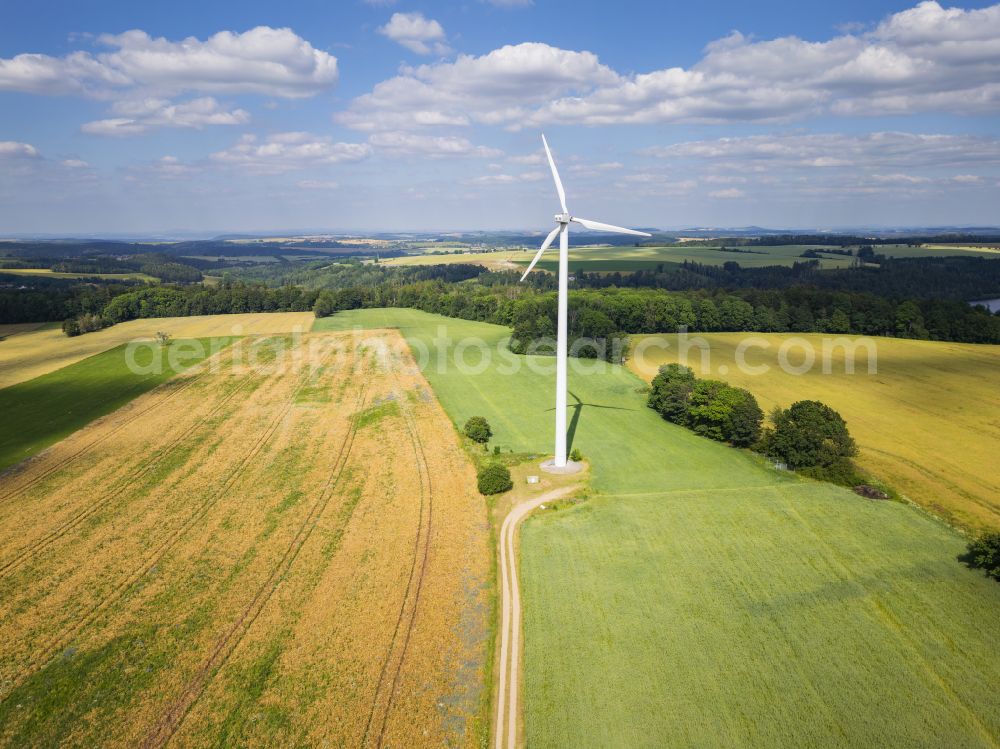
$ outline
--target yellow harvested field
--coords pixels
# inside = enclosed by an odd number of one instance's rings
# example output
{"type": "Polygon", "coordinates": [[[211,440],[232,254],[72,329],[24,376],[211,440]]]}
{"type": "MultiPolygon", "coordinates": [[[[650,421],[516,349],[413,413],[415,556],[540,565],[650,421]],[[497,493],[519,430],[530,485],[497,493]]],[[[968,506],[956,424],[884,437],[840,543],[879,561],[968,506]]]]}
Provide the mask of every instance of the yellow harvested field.
{"type": "Polygon", "coordinates": [[[163,746],[479,746],[485,734],[485,663],[488,622],[489,543],[485,504],[476,490],[474,469],[397,331],[242,339],[243,366],[205,364],[170,381],[0,478],[0,503],[6,518],[0,530],[0,745],[163,746]]]}
{"type": "Polygon", "coordinates": [[[430,254],[410,255],[385,259],[379,262],[383,265],[430,265],[453,264],[471,264],[480,265],[492,270],[518,270],[522,267],[513,262],[517,260],[530,261],[535,251],[513,249],[493,252],[446,254],[430,254]]]}
{"type": "Polygon", "coordinates": [[[6,387],[58,369],[119,345],[135,340],[150,339],[160,330],[178,339],[241,335],[263,335],[309,331],[315,318],[312,312],[287,312],[282,313],[256,313],[144,319],[129,321],[98,331],[70,338],[64,335],[58,326],[20,334],[0,341],[0,387],[6,387]]]}
{"type": "MultiPolygon", "coordinates": [[[[836,338],[815,334],[715,333],[692,335],[710,343],[710,361],[704,362],[698,348],[689,350],[688,363],[698,375],[720,379],[753,392],[765,411],[806,399],[820,400],[841,412],[860,448],[859,464],[915,502],[966,528],[1000,528],[1000,473],[995,466],[1000,451],[1000,390],[996,376],[1000,369],[1000,346],[878,338],[871,338],[877,349],[877,374],[869,374],[865,351],[858,350],[854,375],[845,373],[845,348],[833,348],[828,375],[822,372],[823,340],[836,338]],[[809,372],[797,376],[778,367],[781,343],[793,338],[810,344],[817,361],[809,372]],[[744,357],[749,366],[768,365],[768,372],[756,375],[740,369],[736,355],[740,342],[752,338],[768,344],[770,348],[751,347],[744,357]]],[[[651,380],[660,364],[678,361],[677,336],[633,336],[634,355],[628,364],[642,379],[651,380]],[[670,344],[666,351],[654,345],[663,340],[670,344]],[[642,355],[638,348],[655,344],[642,355]]],[[[799,343],[789,348],[787,360],[793,367],[804,363],[804,347],[799,343]]]]}
{"type": "Polygon", "coordinates": [[[154,277],[140,272],[124,273],[87,273],[54,271],[48,268],[34,269],[15,268],[13,269],[0,269],[0,274],[7,274],[29,276],[42,276],[52,278],[72,279],[85,278],[100,278],[110,280],[140,280],[154,282],[158,280],[154,277]]]}

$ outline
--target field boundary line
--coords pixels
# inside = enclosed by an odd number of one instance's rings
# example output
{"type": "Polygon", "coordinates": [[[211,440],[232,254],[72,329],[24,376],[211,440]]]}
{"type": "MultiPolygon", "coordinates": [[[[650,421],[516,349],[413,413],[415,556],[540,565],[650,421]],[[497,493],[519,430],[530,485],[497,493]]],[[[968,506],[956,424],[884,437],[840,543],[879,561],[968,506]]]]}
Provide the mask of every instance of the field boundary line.
{"type": "MultiPolygon", "coordinates": [[[[6,493],[0,496],[0,505],[28,490],[53,474],[64,469],[92,449],[143,416],[147,414],[190,387],[204,376],[205,372],[192,376],[182,385],[172,389],[169,394],[137,413],[131,415],[105,434],[89,443],[70,455],[65,460],[54,465],[37,475],[32,477],[22,485],[16,486],[6,493]]],[[[25,465],[23,461],[8,469],[14,471],[21,472],[18,468],[25,465]]],[[[28,458],[29,461],[35,458],[40,458],[44,452],[28,458]]],[[[170,384],[174,380],[169,380],[159,387],[170,384]]]]}
{"type": "Polygon", "coordinates": [[[122,598],[130,589],[153,569],[173,546],[228,492],[241,476],[243,470],[263,448],[277,430],[295,403],[296,397],[309,379],[308,375],[301,379],[289,399],[246,454],[232,469],[217,491],[202,502],[188,519],[157,546],[151,555],[104,599],[87,611],[79,621],[65,630],[40,648],[36,657],[23,669],[8,681],[7,692],[0,697],[0,703],[4,702],[24,680],[53,658],[57,651],[96,619],[98,615],[122,598]]]}
{"type": "MultiPolygon", "coordinates": [[[[64,460],[54,465],[4,494],[0,494],[0,504],[4,504],[9,500],[23,493],[44,479],[72,464],[77,459],[137,420],[191,387],[210,373],[210,364],[216,356],[221,356],[226,349],[222,349],[209,360],[203,360],[190,369],[197,370],[182,384],[174,388],[167,395],[127,418],[103,435],[84,446],[64,460]]],[[[0,474],[0,478],[7,472],[21,473],[26,461],[21,461],[0,474]]],[[[176,378],[189,372],[179,373],[155,388],[152,392],[176,382],[176,378]]],[[[39,458],[51,448],[47,448],[44,451],[28,458],[28,461],[39,458]]],[[[80,429],[94,423],[96,419],[80,429]]],[[[135,398],[128,402],[133,403],[135,398]]]]}
{"type": "MultiPolygon", "coordinates": [[[[159,722],[147,736],[140,746],[144,749],[164,746],[174,735],[211,680],[222,668],[239,645],[287,574],[305,543],[307,542],[335,491],[352,450],[358,422],[367,395],[368,381],[363,381],[348,431],[342,441],[331,471],[318,498],[309,511],[278,564],[227,631],[220,637],[208,658],[159,722]]],[[[349,522],[350,516],[343,522],[349,522]]]]}
{"type": "MultiPolygon", "coordinates": [[[[428,560],[433,518],[433,488],[424,448],[410,408],[399,386],[397,397],[413,450],[420,481],[420,501],[417,532],[414,541],[414,554],[405,592],[391,641],[387,650],[373,699],[372,706],[361,742],[362,747],[369,745],[373,723],[377,720],[379,728],[375,743],[376,748],[382,746],[389,717],[399,684],[400,676],[414,626],[428,560]],[[386,678],[407,610],[407,604],[412,592],[413,599],[392,680],[387,685],[386,678]],[[375,717],[379,711],[380,695],[388,688],[380,718],[375,717]],[[421,539],[423,539],[423,550],[421,554],[421,539]],[[426,523],[424,519],[426,509],[426,523]]],[[[400,373],[394,369],[398,386],[400,373]]]]}
{"type": "Polygon", "coordinates": [[[0,580],[14,573],[21,564],[46,548],[82,522],[95,514],[158,465],[184,440],[215,415],[252,381],[252,375],[261,372],[260,367],[256,371],[232,388],[212,409],[209,413],[201,417],[155,455],[133,475],[128,478],[118,487],[95,502],[87,506],[34,543],[21,549],[9,560],[0,565],[0,580]]]}

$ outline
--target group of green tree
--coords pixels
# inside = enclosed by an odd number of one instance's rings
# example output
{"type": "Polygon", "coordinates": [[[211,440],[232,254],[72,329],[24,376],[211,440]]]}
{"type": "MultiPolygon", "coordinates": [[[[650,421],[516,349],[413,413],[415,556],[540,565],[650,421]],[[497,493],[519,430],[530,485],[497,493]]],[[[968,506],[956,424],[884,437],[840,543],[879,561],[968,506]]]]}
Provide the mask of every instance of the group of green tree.
{"type": "Polygon", "coordinates": [[[749,391],[715,380],[697,378],[691,368],[677,364],[661,366],[651,385],[647,403],[666,420],[689,428],[701,435],[739,447],[749,447],[760,441],[763,413],[754,397],[749,391]]]}
{"type": "Polygon", "coordinates": [[[981,257],[927,257],[895,258],[873,255],[864,259],[874,263],[852,268],[823,268],[819,260],[807,259],[785,266],[743,267],[735,260],[716,265],[685,261],[679,264],[662,263],[650,269],[624,273],[576,273],[576,285],[591,288],[615,287],[658,288],[674,291],[705,288],[781,290],[792,287],[807,287],[821,290],[871,294],[885,298],[936,298],[962,300],[988,298],[1000,288],[1000,265],[993,260],[981,257]]]}
{"type": "MultiPolygon", "coordinates": [[[[896,260],[883,258],[878,268],[817,270],[813,261],[786,268],[741,269],[736,262],[714,267],[687,263],[678,269],[617,274],[577,274],[571,294],[569,327],[577,355],[615,359],[622,355],[626,334],[718,331],[803,332],[894,336],[979,343],[1000,343],[1000,316],[966,303],[968,298],[983,298],[1000,293],[1000,262],[975,258],[925,258],[896,260]]],[[[231,274],[215,288],[196,284],[143,285],[36,278],[0,274],[0,322],[72,320],[67,331],[91,329],[94,315],[107,325],[133,318],[261,311],[314,310],[319,317],[361,307],[409,307],[450,316],[505,325],[514,329],[511,346],[516,351],[545,353],[555,332],[556,300],[553,274],[535,272],[522,284],[514,271],[492,272],[475,265],[391,266],[370,263],[317,261],[305,263],[269,263],[231,274]]],[[[168,275],[172,269],[192,280],[198,268],[173,269],[170,256],[148,253],[114,261],[168,275]]],[[[64,261],[75,268],[94,260],[69,258],[64,261]]]]}
{"type": "MultiPolygon", "coordinates": [[[[1000,343],[1000,316],[958,301],[942,299],[889,299],[866,293],[836,292],[806,287],[769,290],[745,289],[701,289],[668,293],[654,288],[577,288],[570,291],[570,335],[611,341],[630,333],[714,332],[718,331],[803,332],[891,336],[978,343],[1000,343]]],[[[507,284],[499,273],[484,273],[473,283],[418,282],[357,286],[323,290],[317,300],[316,315],[323,316],[347,309],[370,307],[410,307],[446,315],[514,327],[514,347],[554,335],[556,316],[556,292],[547,288],[552,282],[546,273],[539,286],[507,284]]]]}
{"type": "MultiPolygon", "coordinates": [[[[795,287],[781,290],[699,290],[672,292],[640,288],[575,289],[571,291],[569,328],[574,344],[581,338],[588,344],[574,349],[576,355],[614,360],[623,355],[627,333],[651,333],[736,331],[773,332],[814,332],[894,336],[979,343],[1000,343],[1000,318],[981,308],[947,300],[888,300],[876,296],[795,287]]],[[[509,326],[514,329],[511,346],[514,351],[546,353],[554,336],[557,311],[556,292],[530,285],[517,286],[499,282],[498,274],[483,274],[466,279],[462,269],[448,271],[462,280],[414,280],[399,277],[384,282],[322,290],[296,285],[272,286],[259,283],[223,283],[217,286],[84,286],[37,294],[0,293],[0,315],[9,322],[75,318],[93,313],[111,324],[135,318],[250,312],[314,310],[320,318],[343,310],[370,307],[408,307],[448,316],[509,326]]]]}
{"type": "Polygon", "coordinates": [[[131,289],[112,297],[96,312],[86,309],[64,320],[63,328],[67,335],[75,335],[133,319],[258,312],[309,311],[315,304],[318,292],[291,286],[273,288],[258,284],[235,283],[214,287],[190,286],[149,285],[131,289]]]}
{"type": "Polygon", "coordinates": [[[28,277],[13,275],[5,276],[0,269],[0,322],[8,323],[60,321],[86,314],[100,315],[107,304],[115,297],[140,287],[142,282],[116,281],[112,283],[85,283],[78,280],[48,277],[28,277]]]}
{"type": "Polygon", "coordinates": [[[815,478],[851,486],[864,483],[851,460],[858,450],[844,420],[835,410],[817,401],[799,401],[784,409],[776,408],[771,415],[771,425],[764,428],[764,415],[752,393],[716,380],[697,378],[691,368],[677,364],[661,366],[651,384],[646,404],[668,421],[688,428],[703,436],[738,447],[751,448],[792,469],[815,478]]]}

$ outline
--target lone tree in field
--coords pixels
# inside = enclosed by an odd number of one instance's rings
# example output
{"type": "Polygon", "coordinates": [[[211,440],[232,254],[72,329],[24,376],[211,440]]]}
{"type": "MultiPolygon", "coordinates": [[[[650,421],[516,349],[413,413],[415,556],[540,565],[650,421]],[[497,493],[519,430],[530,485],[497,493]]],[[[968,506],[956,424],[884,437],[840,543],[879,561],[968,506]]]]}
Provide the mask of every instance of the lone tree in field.
{"type": "Polygon", "coordinates": [[[486,444],[492,436],[492,431],[488,422],[484,417],[478,416],[472,416],[466,423],[464,427],[464,434],[477,443],[486,444]]]}
{"type": "Polygon", "coordinates": [[[170,343],[171,338],[170,334],[159,330],[156,334],[156,338],[159,343],[164,346],[170,343]]]}
{"type": "Polygon", "coordinates": [[[767,431],[763,439],[763,452],[786,463],[790,468],[797,469],[815,467],[825,469],[836,468],[857,453],[856,445],[848,430],[846,423],[837,411],[818,401],[798,401],[786,410],[776,408],[772,414],[774,428],[767,431]]]}
{"type": "Polygon", "coordinates": [[[481,494],[486,495],[490,495],[502,493],[510,490],[513,486],[510,473],[507,467],[500,463],[491,463],[480,470],[477,477],[478,481],[478,488],[481,494]]]}
{"type": "Polygon", "coordinates": [[[969,567],[981,569],[989,576],[1000,581],[1000,532],[991,532],[983,535],[968,544],[968,549],[966,554],[960,557],[969,567]]]}

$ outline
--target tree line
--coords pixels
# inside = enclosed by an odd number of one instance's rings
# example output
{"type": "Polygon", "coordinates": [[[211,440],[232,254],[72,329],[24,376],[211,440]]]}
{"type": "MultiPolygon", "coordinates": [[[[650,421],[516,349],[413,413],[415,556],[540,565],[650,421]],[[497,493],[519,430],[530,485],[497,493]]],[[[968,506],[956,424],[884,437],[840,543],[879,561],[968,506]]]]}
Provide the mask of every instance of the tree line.
{"type": "Polygon", "coordinates": [[[661,366],[650,387],[646,404],[668,421],[686,427],[703,436],[739,447],[752,449],[791,469],[814,478],[853,487],[868,496],[885,495],[879,490],[867,485],[850,459],[858,453],[845,421],[837,411],[818,401],[798,401],[786,409],[775,408],[771,415],[771,426],[763,427],[763,413],[752,393],[721,381],[697,378],[691,368],[677,364],[661,366]]]}
{"type": "Polygon", "coordinates": [[[970,299],[987,298],[1000,292],[1000,261],[978,257],[939,257],[893,258],[876,255],[870,259],[878,265],[824,270],[817,259],[806,259],[788,266],[742,267],[736,260],[714,265],[685,261],[678,265],[663,263],[651,269],[624,273],[575,273],[575,286],[589,288],[656,288],[676,291],[709,288],[774,290],[804,286],[821,290],[871,294],[886,298],[941,298],[965,301],[970,299]]]}
{"type": "MultiPolygon", "coordinates": [[[[108,324],[134,318],[248,312],[313,310],[321,317],[346,309],[366,307],[410,307],[454,317],[506,325],[514,329],[512,348],[525,348],[535,341],[554,336],[556,316],[555,280],[551,274],[536,272],[522,285],[516,271],[490,272],[474,265],[388,267],[350,263],[300,268],[265,282],[230,281],[216,286],[106,284],[0,275],[0,321],[9,322],[65,320],[93,314],[108,324]]],[[[649,333],[737,331],[822,333],[891,336],[979,343],[1000,343],[1000,317],[956,299],[889,297],[865,291],[826,289],[810,283],[777,288],[701,288],[670,290],[655,287],[590,285],[589,274],[581,274],[571,292],[570,335],[614,344],[630,333],[649,333]]],[[[584,356],[613,356],[614,345],[607,345],[604,352],[586,352],[584,356]]],[[[990,269],[999,262],[984,261],[990,269]]]]}
{"type": "MultiPolygon", "coordinates": [[[[1000,317],[982,308],[947,299],[891,300],[864,293],[834,292],[807,287],[793,287],[788,289],[723,291],[718,289],[669,292],[653,289],[606,288],[570,290],[569,333],[574,336],[608,339],[631,333],[712,332],[810,332],[888,336],[980,343],[1000,343],[1000,317]]],[[[556,317],[556,292],[541,288],[491,283],[481,275],[478,284],[448,284],[438,281],[348,287],[320,292],[314,311],[321,317],[341,310],[368,307],[409,307],[445,315],[514,327],[515,342],[554,336],[556,317]]],[[[547,273],[543,283],[552,284],[547,273]]]]}

